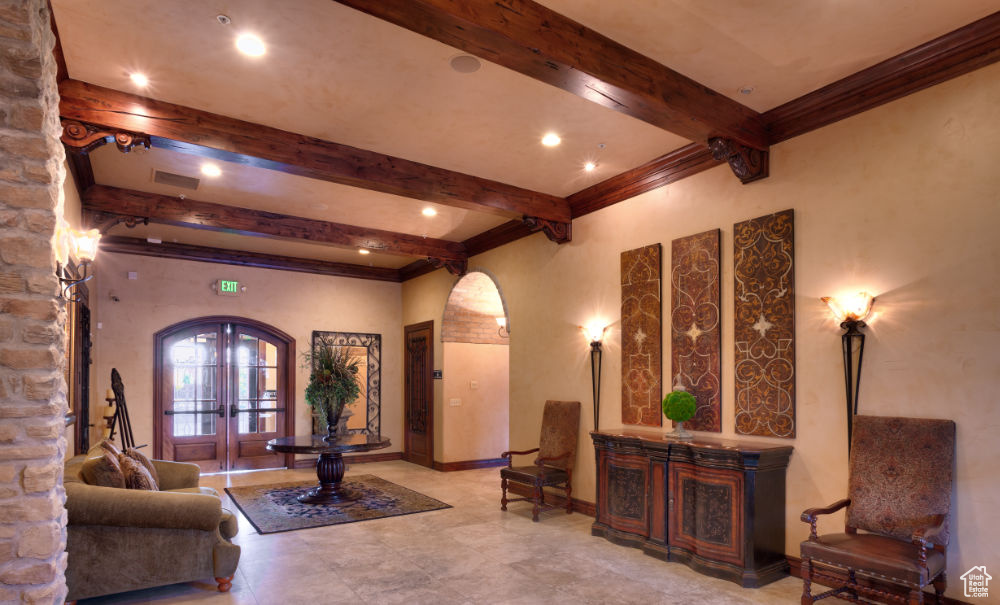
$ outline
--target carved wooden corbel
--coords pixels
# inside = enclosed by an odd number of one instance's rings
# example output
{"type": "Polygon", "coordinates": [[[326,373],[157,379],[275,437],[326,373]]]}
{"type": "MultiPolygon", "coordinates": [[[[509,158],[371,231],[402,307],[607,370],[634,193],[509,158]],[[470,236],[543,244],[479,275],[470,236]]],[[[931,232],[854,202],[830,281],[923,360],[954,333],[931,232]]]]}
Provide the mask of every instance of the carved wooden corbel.
{"type": "Polygon", "coordinates": [[[468,263],[467,259],[455,260],[447,260],[438,258],[428,257],[428,261],[436,268],[444,267],[448,272],[454,275],[459,276],[465,275],[467,271],[468,263]]]}
{"type": "Polygon", "coordinates": [[[727,139],[717,137],[709,140],[709,147],[715,160],[727,162],[734,173],[744,184],[767,177],[769,173],[769,151],[748,147],[727,139]]]}
{"type": "Polygon", "coordinates": [[[90,225],[90,228],[96,228],[102,235],[107,233],[111,228],[118,224],[124,224],[129,228],[134,228],[137,224],[149,225],[149,217],[139,217],[101,211],[84,210],[84,223],[90,225]]]}
{"type": "Polygon", "coordinates": [[[529,216],[524,216],[523,223],[533,232],[542,230],[550,240],[559,244],[570,242],[572,238],[572,226],[571,222],[560,222],[547,220],[529,216]]]}
{"type": "Polygon", "coordinates": [[[73,120],[62,119],[63,132],[60,140],[74,152],[85,154],[113,140],[121,153],[129,153],[136,145],[141,145],[147,149],[151,147],[150,136],[145,134],[119,130],[115,131],[108,130],[89,124],[73,120]]]}

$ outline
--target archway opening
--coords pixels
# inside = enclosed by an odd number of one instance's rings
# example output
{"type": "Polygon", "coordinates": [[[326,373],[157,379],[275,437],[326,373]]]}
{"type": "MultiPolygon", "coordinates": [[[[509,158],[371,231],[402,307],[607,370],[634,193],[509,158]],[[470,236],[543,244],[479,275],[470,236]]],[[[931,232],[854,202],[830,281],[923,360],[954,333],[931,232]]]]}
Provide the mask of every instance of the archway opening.
{"type": "Polygon", "coordinates": [[[474,270],[461,278],[452,289],[445,307],[441,332],[443,347],[443,368],[440,460],[445,464],[496,459],[509,446],[509,326],[504,302],[500,290],[490,275],[474,270]]]}

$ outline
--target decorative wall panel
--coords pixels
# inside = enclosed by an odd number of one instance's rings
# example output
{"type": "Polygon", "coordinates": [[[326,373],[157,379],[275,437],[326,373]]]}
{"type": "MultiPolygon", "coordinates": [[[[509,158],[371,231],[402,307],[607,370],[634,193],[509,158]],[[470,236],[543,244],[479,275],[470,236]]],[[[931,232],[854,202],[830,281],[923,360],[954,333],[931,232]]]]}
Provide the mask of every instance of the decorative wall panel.
{"type": "Polygon", "coordinates": [[[720,230],[716,230],[673,240],[671,262],[671,281],[672,383],[667,390],[682,387],[696,397],[697,404],[696,415],[684,424],[687,429],[721,432],[721,342],[720,309],[720,230]]]}
{"type": "Polygon", "coordinates": [[[787,210],[734,225],[734,257],[736,432],[742,434],[793,438],[795,434],[795,387],[793,227],[793,210],[787,210]]]}
{"type": "Polygon", "coordinates": [[[621,253],[622,315],[622,423],[661,427],[662,414],[660,404],[662,398],[661,321],[661,250],[660,243],[621,253]]]}

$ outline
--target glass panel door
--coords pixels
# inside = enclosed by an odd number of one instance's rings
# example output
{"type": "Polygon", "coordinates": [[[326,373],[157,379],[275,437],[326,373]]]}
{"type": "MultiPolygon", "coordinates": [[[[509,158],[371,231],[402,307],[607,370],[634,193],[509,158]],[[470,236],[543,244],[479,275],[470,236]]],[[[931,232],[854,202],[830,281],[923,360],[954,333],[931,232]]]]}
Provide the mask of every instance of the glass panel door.
{"type": "Polygon", "coordinates": [[[162,369],[163,409],[164,455],[176,461],[197,463],[206,472],[224,470],[225,426],[220,426],[225,410],[223,404],[226,394],[219,388],[223,372],[224,346],[221,325],[209,326],[196,326],[166,339],[162,353],[162,369]]]}
{"type": "Polygon", "coordinates": [[[286,345],[261,332],[242,326],[235,326],[233,363],[230,368],[232,379],[234,400],[230,410],[230,467],[239,469],[256,468],[267,468],[281,466],[281,457],[266,450],[266,441],[281,435],[285,424],[285,399],[283,385],[285,370],[279,360],[284,360],[286,345]]]}
{"type": "Polygon", "coordinates": [[[165,459],[197,463],[205,473],[236,469],[272,468],[284,466],[286,457],[267,451],[267,440],[284,436],[288,430],[285,409],[290,368],[294,352],[283,338],[248,325],[214,322],[199,323],[195,321],[158,334],[158,405],[163,414],[158,416],[160,443],[157,453],[165,459]]]}

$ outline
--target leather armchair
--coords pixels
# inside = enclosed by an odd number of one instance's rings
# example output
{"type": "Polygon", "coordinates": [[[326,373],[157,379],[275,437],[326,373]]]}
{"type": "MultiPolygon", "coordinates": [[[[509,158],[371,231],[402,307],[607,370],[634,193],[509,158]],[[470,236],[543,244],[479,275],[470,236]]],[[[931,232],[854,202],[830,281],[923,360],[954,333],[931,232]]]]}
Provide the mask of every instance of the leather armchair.
{"type": "Polygon", "coordinates": [[[501,457],[507,460],[507,467],[501,469],[501,485],[502,491],[501,510],[507,511],[507,503],[514,501],[533,501],[532,520],[538,522],[541,508],[552,508],[544,502],[544,487],[562,488],[565,493],[567,515],[572,512],[572,473],[575,461],[579,427],[580,402],[546,401],[543,414],[539,447],[527,450],[502,452],[501,457]],[[510,481],[530,486],[531,497],[507,498],[510,481]],[[527,455],[538,452],[532,465],[513,467],[513,455],[527,455]]]}
{"type": "Polygon", "coordinates": [[[802,521],[810,524],[810,537],[801,544],[803,591],[801,601],[804,605],[832,596],[860,603],[862,597],[898,601],[914,604],[923,603],[923,588],[932,583],[939,603],[946,587],[946,553],[955,442],[955,423],[948,420],[855,416],[849,471],[849,497],[826,507],[808,509],[801,514],[802,521]],[[817,529],[818,517],[847,508],[845,533],[819,535],[817,529]],[[905,597],[858,580],[865,579],[901,585],[907,593],[905,597]],[[835,588],[815,596],[810,593],[813,580],[835,588]]]}

